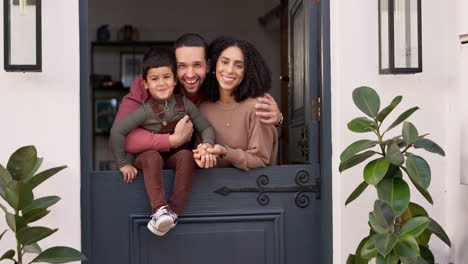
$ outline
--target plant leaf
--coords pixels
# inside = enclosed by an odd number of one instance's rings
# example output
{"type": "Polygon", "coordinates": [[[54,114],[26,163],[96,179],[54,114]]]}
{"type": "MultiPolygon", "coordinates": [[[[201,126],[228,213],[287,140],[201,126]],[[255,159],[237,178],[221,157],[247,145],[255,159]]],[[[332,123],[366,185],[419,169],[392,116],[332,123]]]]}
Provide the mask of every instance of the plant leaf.
{"type": "Polygon", "coordinates": [[[398,236],[394,234],[388,233],[386,234],[377,234],[375,240],[375,245],[380,255],[384,256],[385,257],[390,253],[398,240],[398,236]]]}
{"type": "Polygon", "coordinates": [[[418,107],[413,107],[404,112],[388,127],[384,133],[385,133],[393,128],[397,126],[405,120],[410,116],[417,110],[420,108],[418,107]]]}
{"type": "Polygon", "coordinates": [[[0,235],[0,241],[2,239],[5,234],[8,230],[7,229],[3,231],[0,235]]]}
{"type": "Polygon", "coordinates": [[[376,200],[374,204],[374,212],[376,219],[377,223],[381,226],[386,228],[390,228],[393,224],[395,217],[394,213],[391,207],[386,201],[382,200],[376,200]]]}
{"type": "Polygon", "coordinates": [[[30,179],[27,183],[29,183],[33,189],[46,180],[60,171],[68,167],[65,165],[63,166],[57,167],[46,170],[38,174],[30,179]]]}
{"type": "Polygon", "coordinates": [[[49,236],[58,230],[59,229],[50,229],[46,227],[25,227],[17,232],[17,238],[22,244],[27,245],[34,243],[43,239],[49,236]]]}
{"type": "Polygon", "coordinates": [[[347,199],[345,203],[345,206],[352,202],[353,201],[361,195],[368,186],[368,182],[367,184],[364,180],[350,195],[347,199]]]}
{"type": "Polygon", "coordinates": [[[384,178],[397,178],[402,179],[402,174],[399,166],[394,165],[390,165],[388,170],[384,178]]]}
{"type": "Polygon", "coordinates": [[[364,171],[364,178],[365,180],[368,184],[377,185],[386,174],[390,165],[389,161],[384,158],[380,158],[370,162],[365,166],[364,171]]]}
{"type": "Polygon", "coordinates": [[[377,141],[367,140],[360,140],[355,142],[350,145],[344,150],[340,156],[340,161],[344,161],[350,158],[354,155],[361,151],[374,147],[377,143],[377,141]]]}
{"type": "Polygon", "coordinates": [[[37,262],[58,263],[63,263],[75,261],[82,261],[87,260],[84,254],[72,248],[66,247],[53,247],[44,251],[40,254],[33,260],[32,259],[31,263],[37,262]]]}
{"type": "Polygon", "coordinates": [[[33,167],[26,175],[23,180],[26,181],[33,177],[36,172],[37,172],[39,168],[42,164],[43,160],[42,156],[41,158],[37,158],[35,163],[33,167]]]}
{"type": "Polygon", "coordinates": [[[369,238],[362,248],[360,253],[362,258],[366,259],[370,259],[375,258],[378,254],[377,248],[375,246],[375,236],[377,235],[374,235],[370,237],[369,238]]]}
{"type": "Polygon", "coordinates": [[[352,255],[353,257],[353,261],[355,261],[351,263],[355,264],[368,264],[370,260],[362,258],[361,253],[362,249],[366,243],[368,241],[369,237],[366,237],[362,239],[358,246],[354,255],[352,255]]]}
{"type": "Polygon", "coordinates": [[[369,223],[371,227],[376,233],[380,234],[384,234],[388,233],[388,229],[379,225],[375,217],[375,216],[374,212],[369,212],[369,223]]]}
{"type": "Polygon", "coordinates": [[[414,257],[419,256],[420,252],[419,251],[419,247],[414,237],[408,234],[405,235],[401,236],[400,236],[394,248],[394,252],[399,256],[404,257],[414,257]]]}
{"type": "Polygon", "coordinates": [[[348,122],[347,126],[350,131],[357,133],[364,133],[372,131],[376,129],[373,121],[365,117],[359,117],[353,119],[349,122],[348,122]]]}
{"type": "Polygon", "coordinates": [[[61,198],[57,196],[48,196],[40,198],[39,198],[32,201],[27,207],[22,210],[22,213],[25,214],[30,210],[34,209],[35,208],[41,208],[46,209],[51,206],[58,202],[61,198]]]}
{"type": "Polygon", "coordinates": [[[30,210],[22,216],[27,223],[30,223],[38,220],[42,218],[47,215],[50,211],[47,210],[42,208],[35,208],[30,210]]]}
{"type": "Polygon", "coordinates": [[[13,213],[6,213],[6,221],[11,230],[16,233],[19,230],[25,227],[26,227],[27,224],[21,216],[12,214],[13,213]]]}
{"type": "Polygon", "coordinates": [[[26,176],[33,168],[36,162],[37,158],[37,149],[33,146],[26,146],[20,148],[13,153],[9,159],[7,165],[7,169],[10,173],[13,179],[17,181],[23,180],[26,176]]]}
{"type": "Polygon", "coordinates": [[[6,207],[1,204],[0,203],[0,208],[6,213],[8,213],[8,211],[6,207]]]}
{"type": "Polygon", "coordinates": [[[430,220],[429,224],[427,228],[434,234],[444,242],[450,247],[451,247],[451,242],[448,236],[441,226],[433,219],[431,217],[430,220]]]}
{"type": "Polygon", "coordinates": [[[0,258],[0,261],[6,259],[13,259],[13,258],[15,255],[15,251],[13,250],[9,250],[3,254],[0,258]]]}
{"type": "Polygon", "coordinates": [[[346,264],[355,264],[355,255],[351,254],[349,254],[347,259],[346,264]]]}
{"type": "Polygon", "coordinates": [[[413,203],[411,202],[408,207],[413,217],[422,216],[428,216],[428,214],[426,210],[421,206],[415,203],[413,203]]]}
{"type": "Polygon", "coordinates": [[[10,229],[14,232],[16,232],[16,226],[15,215],[7,212],[5,218],[6,216],[6,222],[10,229]]]}
{"type": "Polygon", "coordinates": [[[386,201],[390,204],[396,217],[402,216],[402,214],[408,207],[410,199],[410,191],[409,187],[406,182],[402,179],[396,178],[388,178],[381,181],[377,188],[378,195],[379,199],[386,201]]]}
{"type": "Polygon", "coordinates": [[[430,194],[427,190],[420,186],[410,177],[410,179],[413,184],[416,188],[427,201],[431,204],[433,204],[433,200],[430,194]]]}
{"type": "Polygon", "coordinates": [[[369,151],[364,152],[353,156],[345,161],[341,162],[340,163],[339,169],[340,173],[347,169],[348,169],[355,166],[364,161],[370,157],[377,153],[377,152],[369,150],[369,151]]]}
{"type": "Polygon", "coordinates": [[[415,256],[413,257],[401,257],[400,260],[401,258],[401,263],[404,264],[418,264],[418,257],[420,256],[415,256]]]}
{"type": "MultiPolygon", "coordinates": [[[[428,247],[419,245],[420,251],[420,257],[418,258],[422,258],[425,262],[421,262],[423,263],[434,264],[435,260],[434,256],[433,256],[432,252],[428,247]]],[[[419,262],[417,263],[419,264],[419,262]]]]}
{"type": "Polygon", "coordinates": [[[418,132],[416,128],[412,123],[406,121],[403,123],[402,134],[403,138],[406,144],[408,145],[413,144],[417,139],[418,141],[418,132]]]}
{"type": "Polygon", "coordinates": [[[38,254],[42,252],[42,250],[38,244],[37,243],[33,243],[29,245],[27,245],[24,247],[24,251],[28,253],[33,253],[38,254]]]}
{"type": "Polygon", "coordinates": [[[387,150],[386,157],[389,161],[392,164],[398,166],[402,165],[404,162],[404,157],[401,152],[399,147],[398,146],[395,142],[393,142],[389,144],[387,150]]]}
{"type": "Polygon", "coordinates": [[[416,149],[421,148],[425,149],[427,151],[438,154],[442,156],[445,156],[445,152],[444,151],[439,145],[429,139],[421,138],[414,142],[414,146],[416,149]]]}
{"type": "Polygon", "coordinates": [[[410,178],[417,184],[421,187],[427,190],[430,184],[431,180],[431,173],[429,165],[423,158],[416,155],[408,155],[406,161],[406,167],[408,171],[410,178]]]}
{"type": "Polygon", "coordinates": [[[423,233],[423,232],[429,224],[430,220],[429,218],[422,216],[418,216],[420,217],[415,217],[411,219],[405,223],[404,224],[400,230],[400,235],[410,234],[414,237],[417,237],[423,233]]]}
{"type": "Polygon", "coordinates": [[[377,256],[376,263],[377,264],[397,264],[399,260],[398,256],[392,253],[391,253],[384,257],[381,255],[377,256]]]}
{"type": "Polygon", "coordinates": [[[12,181],[7,185],[5,196],[6,200],[10,205],[10,206],[16,210],[20,210],[29,205],[33,199],[33,195],[31,187],[27,184],[22,182],[12,181]]]}
{"type": "Polygon", "coordinates": [[[0,194],[4,199],[5,197],[6,186],[12,181],[12,177],[8,170],[6,169],[0,164],[0,194]]]}
{"type": "Polygon", "coordinates": [[[382,122],[388,115],[402,100],[402,96],[398,96],[394,98],[390,104],[379,112],[376,118],[377,121],[382,122]]]}
{"type": "Polygon", "coordinates": [[[421,245],[425,246],[428,246],[432,233],[427,227],[426,230],[424,230],[422,234],[417,237],[416,240],[421,247],[421,245]]]}
{"type": "Polygon", "coordinates": [[[380,99],[378,95],[375,91],[375,90],[369,87],[362,86],[355,89],[354,90],[352,96],[355,105],[364,113],[368,116],[372,118],[376,116],[380,108],[380,99]]]}

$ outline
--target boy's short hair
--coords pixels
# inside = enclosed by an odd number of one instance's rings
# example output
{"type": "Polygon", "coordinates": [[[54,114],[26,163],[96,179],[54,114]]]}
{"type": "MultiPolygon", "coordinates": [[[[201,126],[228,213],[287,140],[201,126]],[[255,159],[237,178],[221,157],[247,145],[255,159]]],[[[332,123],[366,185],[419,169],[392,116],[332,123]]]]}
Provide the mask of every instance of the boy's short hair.
{"type": "Polygon", "coordinates": [[[203,47],[205,52],[205,60],[207,56],[207,54],[208,44],[202,36],[196,33],[186,33],[181,36],[175,41],[174,46],[174,50],[181,47],[203,47]]]}
{"type": "Polygon", "coordinates": [[[144,80],[146,80],[148,71],[153,68],[166,67],[164,66],[170,67],[174,75],[176,75],[176,62],[174,53],[170,50],[166,48],[156,47],[151,47],[144,55],[142,63],[142,76],[144,80]]]}

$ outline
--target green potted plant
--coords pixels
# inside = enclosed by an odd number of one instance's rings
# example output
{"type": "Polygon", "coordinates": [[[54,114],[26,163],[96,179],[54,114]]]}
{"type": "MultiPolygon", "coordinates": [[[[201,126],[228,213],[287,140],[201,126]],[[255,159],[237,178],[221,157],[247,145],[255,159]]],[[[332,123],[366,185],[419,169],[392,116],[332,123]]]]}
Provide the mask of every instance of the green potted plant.
{"type": "Polygon", "coordinates": [[[434,257],[428,245],[431,236],[435,235],[451,247],[450,239],[440,225],[428,215],[427,211],[420,205],[410,201],[410,189],[408,183],[408,179],[429,203],[433,205],[433,200],[428,190],[431,180],[431,168],[424,158],[411,152],[414,148],[445,156],[445,152],[438,144],[427,138],[428,134],[420,135],[414,124],[404,121],[420,108],[418,107],[410,108],[401,114],[384,130],[382,126],[386,118],[402,100],[402,96],[395,97],[387,107],[380,109],[380,99],[377,93],[371,87],[359,87],[354,90],[352,95],[354,103],[366,116],[354,118],[347,125],[352,132],[359,133],[372,133],[375,137],[371,139],[361,139],[349,145],[340,155],[339,171],[342,172],[374,157],[364,168],[362,182],[351,194],[344,204],[348,205],[362,194],[369,185],[375,187],[378,197],[373,204],[373,211],[368,214],[368,223],[370,227],[369,235],[362,239],[354,255],[350,254],[347,260],[347,264],[359,264],[368,263],[372,259],[376,259],[376,264],[413,264],[434,263],[434,257]],[[389,131],[402,125],[401,134],[390,138],[385,137],[389,131]]]}
{"type": "MultiPolygon", "coordinates": [[[[15,151],[9,159],[6,168],[0,164],[0,195],[7,204],[0,202],[0,207],[5,214],[6,222],[16,240],[16,249],[12,249],[8,250],[1,255],[0,260],[9,260],[16,264],[21,264],[25,263],[23,258],[26,253],[38,254],[30,263],[40,262],[53,263],[64,263],[76,261],[86,260],[85,256],[80,252],[72,248],[66,247],[53,247],[43,251],[38,244],[39,241],[51,235],[58,230],[40,226],[34,226],[34,222],[44,217],[50,212],[48,208],[59,201],[61,197],[55,196],[48,196],[35,199],[33,192],[34,189],[52,176],[67,167],[63,166],[49,169],[36,174],[44,158],[37,158],[37,149],[33,146],[25,146],[15,151]],[[11,208],[7,208],[8,204],[11,208]]],[[[6,230],[0,233],[0,239],[6,235],[8,230],[6,230]]]]}

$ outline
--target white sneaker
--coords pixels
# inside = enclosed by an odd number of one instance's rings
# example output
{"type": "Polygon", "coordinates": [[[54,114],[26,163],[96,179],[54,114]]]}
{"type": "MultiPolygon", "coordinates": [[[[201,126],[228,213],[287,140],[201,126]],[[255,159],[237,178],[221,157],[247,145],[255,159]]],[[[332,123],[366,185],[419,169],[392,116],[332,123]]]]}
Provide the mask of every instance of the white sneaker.
{"type": "Polygon", "coordinates": [[[167,206],[161,206],[163,207],[159,208],[157,212],[151,216],[151,220],[149,221],[147,226],[150,231],[154,234],[158,236],[163,236],[171,229],[176,225],[176,218],[174,222],[174,220],[173,216],[169,213],[173,213],[166,209],[167,206]]]}

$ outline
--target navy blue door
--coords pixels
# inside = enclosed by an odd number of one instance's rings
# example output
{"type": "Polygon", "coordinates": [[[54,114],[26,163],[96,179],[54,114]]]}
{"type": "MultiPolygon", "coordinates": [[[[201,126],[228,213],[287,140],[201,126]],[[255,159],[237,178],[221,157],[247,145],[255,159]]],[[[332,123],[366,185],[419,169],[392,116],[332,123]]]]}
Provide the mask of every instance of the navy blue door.
{"type": "MultiPolygon", "coordinates": [[[[194,263],[240,263],[244,264],[321,263],[321,203],[317,187],[318,167],[311,165],[292,165],[290,166],[276,166],[244,172],[237,169],[214,169],[198,170],[192,192],[185,210],[176,227],[163,237],[154,236],[146,227],[150,211],[141,174],[132,184],[124,184],[118,172],[92,172],[91,253],[89,257],[91,263],[136,264],[163,263],[179,264],[194,263]]],[[[171,190],[173,171],[165,171],[166,188],[171,190]]]]}

